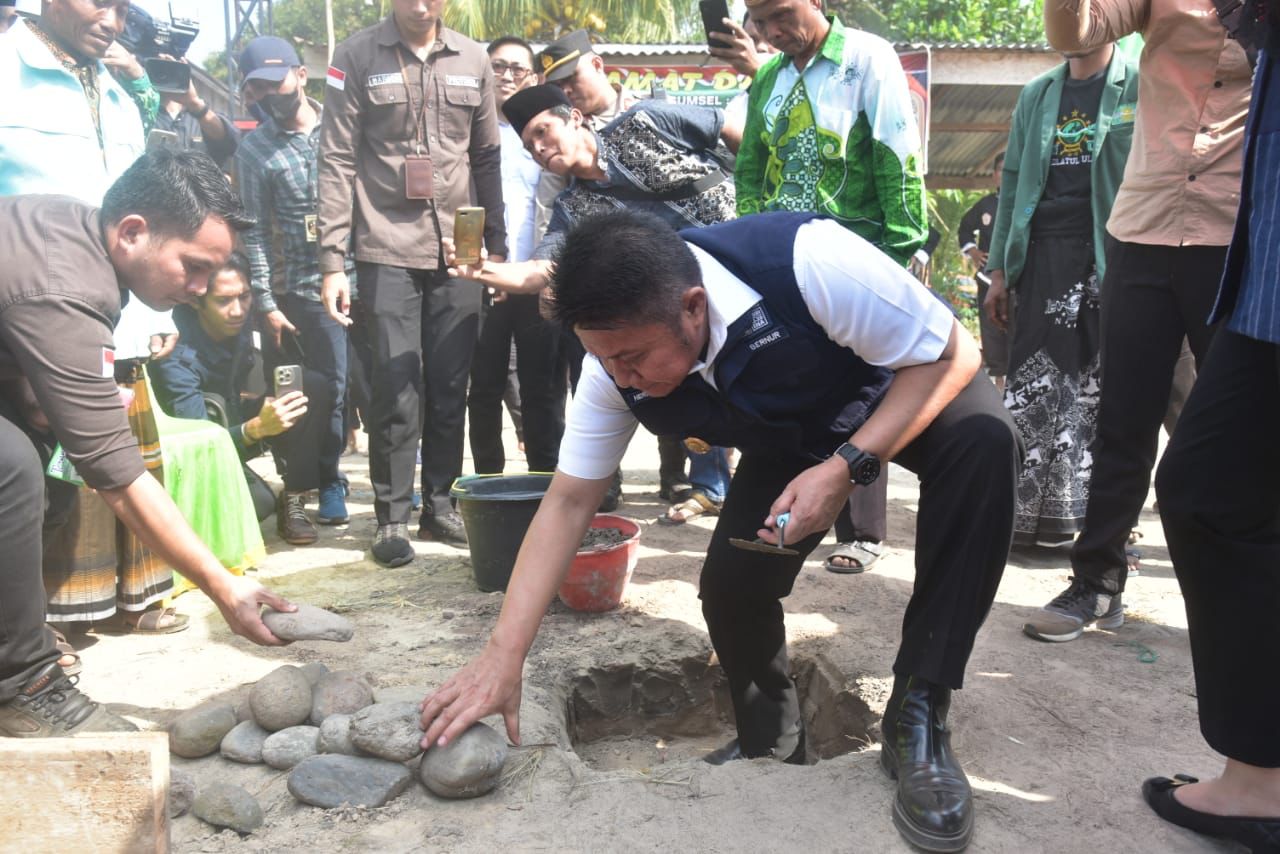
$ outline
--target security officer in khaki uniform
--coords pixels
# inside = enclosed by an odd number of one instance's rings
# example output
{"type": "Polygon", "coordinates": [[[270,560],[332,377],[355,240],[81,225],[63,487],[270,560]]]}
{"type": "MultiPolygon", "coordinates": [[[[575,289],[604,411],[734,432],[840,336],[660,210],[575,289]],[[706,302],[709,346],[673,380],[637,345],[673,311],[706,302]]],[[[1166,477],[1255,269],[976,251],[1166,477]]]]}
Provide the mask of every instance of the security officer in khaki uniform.
{"type": "Polygon", "coordinates": [[[411,509],[415,452],[421,437],[423,507],[418,536],[465,544],[463,526],[448,497],[452,481],[461,473],[467,381],[479,325],[483,289],[472,282],[446,276],[440,240],[453,237],[454,211],[475,201],[485,209],[485,245],[490,257],[505,258],[506,246],[500,172],[500,141],[489,58],[481,46],[442,25],[443,0],[392,0],[392,15],[339,44],[328,72],[319,154],[319,239],[324,301],[334,318],[349,325],[349,288],[343,265],[347,252],[355,252],[366,331],[371,345],[370,468],[378,527],[372,556],[383,566],[400,566],[413,558],[407,525],[411,509]]]}

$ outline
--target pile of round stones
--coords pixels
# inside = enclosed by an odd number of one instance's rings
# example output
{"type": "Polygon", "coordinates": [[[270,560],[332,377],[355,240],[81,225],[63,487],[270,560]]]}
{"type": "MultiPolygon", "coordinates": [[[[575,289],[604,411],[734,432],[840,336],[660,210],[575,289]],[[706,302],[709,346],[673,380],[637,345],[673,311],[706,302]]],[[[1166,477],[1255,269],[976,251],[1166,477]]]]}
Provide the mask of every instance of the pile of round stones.
{"type": "MultiPolygon", "coordinates": [[[[332,671],[317,661],[301,667],[285,664],[258,680],[239,709],[226,702],[207,703],[181,714],[169,728],[171,753],[188,759],[217,754],[235,763],[264,764],[289,772],[287,788],[298,801],[326,809],[343,806],[380,807],[407,790],[415,774],[409,763],[421,757],[415,776],[435,795],[446,798],[471,798],[488,793],[498,784],[508,751],[504,737],[480,722],[444,747],[433,746],[423,755],[418,703],[423,692],[402,688],[376,690],[360,675],[352,671],[332,671]]],[[[175,768],[171,788],[171,815],[181,815],[187,808],[209,824],[248,833],[264,824],[262,808],[246,789],[226,782],[194,787],[191,777],[175,768]]],[[[265,613],[266,624],[282,639],[349,640],[352,624],[340,616],[304,604],[296,614],[265,613]]]]}

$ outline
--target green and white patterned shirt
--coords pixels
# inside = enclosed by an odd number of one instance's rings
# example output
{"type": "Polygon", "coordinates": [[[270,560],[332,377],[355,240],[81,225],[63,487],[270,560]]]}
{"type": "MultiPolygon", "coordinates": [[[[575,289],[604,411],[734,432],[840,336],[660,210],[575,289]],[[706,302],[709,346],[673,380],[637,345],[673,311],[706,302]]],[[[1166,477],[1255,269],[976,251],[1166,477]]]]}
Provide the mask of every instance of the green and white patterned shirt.
{"type": "Polygon", "coordinates": [[[928,230],[917,125],[911,107],[905,73],[890,43],[861,30],[846,30],[835,16],[831,16],[831,29],[820,50],[801,73],[791,58],[778,53],[761,67],[750,89],[747,120],[735,174],[738,215],[777,210],[815,211],[828,215],[904,264],[925,241],[928,230]]]}

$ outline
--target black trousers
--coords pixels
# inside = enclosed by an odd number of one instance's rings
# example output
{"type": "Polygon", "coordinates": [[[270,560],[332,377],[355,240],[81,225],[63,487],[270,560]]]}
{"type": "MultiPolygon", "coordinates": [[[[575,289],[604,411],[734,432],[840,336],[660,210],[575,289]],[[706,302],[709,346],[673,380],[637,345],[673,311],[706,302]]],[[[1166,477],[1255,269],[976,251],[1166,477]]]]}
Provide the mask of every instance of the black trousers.
{"type": "Polygon", "coordinates": [[[35,672],[58,658],[52,633],[45,626],[47,600],[42,577],[42,524],[45,514],[45,477],[42,459],[20,416],[0,396],[0,543],[4,544],[0,552],[0,704],[11,700],[35,672]]]}
{"type": "Polygon", "coordinates": [[[1280,386],[1280,347],[1223,330],[1217,335],[1158,469],[1156,486],[1163,526],[1187,612],[1201,730],[1211,748],[1235,760],[1268,768],[1280,767],[1280,742],[1274,731],[1280,716],[1280,641],[1274,628],[1280,608],[1280,386]]]}
{"type": "Polygon", "coordinates": [[[511,344],[514,339],[526,454],[529,471],[553,472],[558,462],[558,451],[564,428],[567,381],[566,373],[560,369],[560,330],[540,316],[536,295],[510,295],[503,301],[486,306],[482,325],[471,368],[471,381],[468,403],[472,455],[477,473],[501,473],[505,465],[505,454],[501,437],[503,395],[506,390],[511,344]]]}
{"type": "Polygon", "coordinates": [[[1155,461],[1159,430],[1168,408],[1175,369],[1185,336],[1198,365],[1207,351],[1214,330],[1206,324],[1225,261],[1226,246],[1154,246],[1109,240],[1106,275],[1102,290],[1101,323],[1101,388],[1096,437],[1091,449],[1093,462],[1084,526],[1071,552],[1074,575],[1102,592],[1122,593],[1127,576],[1124,548],[1146,498],[1155,461]]]}
{"type": "MultiPolygon", "coordinates": [[[[1006,562],[1012,538],[1016,479],[1021,459],[1020,443],[1012,422],[989,378],[980,373],[895,460],[919,476],[921,485],[916,543],[916,582],[904,616],[901,645],[893,669],[896,674],[917,676],[958,689],[978,630],[990,608],[1006,562]]],[[[700,596],[712,643],[728,678],[741,747],[748,756],[789,754],[800,726],[799,702],[788,667],[782,599],[789,595],[806,556],[816,547],[826,532],[815,533],[794,545],[800,555],[791,557],[743,551],[728,544],[731,537],[752,539],[784,486],[813,462],[807,459],[743,453],[701,569],[700,596]]]]}
{"type": "Polygon", "coordinates": [[[461,472],[464,443],[467,384],[479,328],[483,289],[475,282],[450,278],[441,271],[418,270],[361,262],[357,266],[361,301],[370,349],[371,400],[368,425],[370,470],[378,525],[407,522],[411,512],[416,450],[420,438],[422,445],[421,484],[424,516],[442,516],[452,511],[449,489],[461,472]]]}

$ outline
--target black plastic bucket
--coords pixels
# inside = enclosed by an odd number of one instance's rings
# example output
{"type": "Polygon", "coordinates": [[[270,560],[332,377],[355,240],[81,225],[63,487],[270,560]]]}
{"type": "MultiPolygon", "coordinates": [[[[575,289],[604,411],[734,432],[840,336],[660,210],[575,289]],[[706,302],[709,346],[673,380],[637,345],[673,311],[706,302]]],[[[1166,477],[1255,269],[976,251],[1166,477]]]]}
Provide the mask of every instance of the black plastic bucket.
{"type": "Polygon", "coordinates": [[[531,473],[512,475],[468,475],[455,480],[451,490],[466,529],[475,580],[480,590],[486,592],[506,589],[521,544],[542,498],[551,482],[552,474],[531,473]]]}

